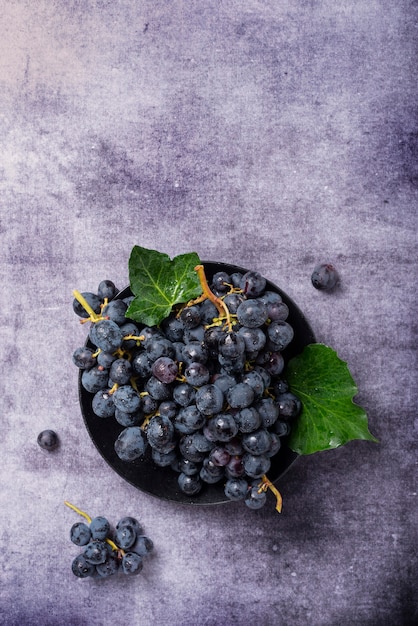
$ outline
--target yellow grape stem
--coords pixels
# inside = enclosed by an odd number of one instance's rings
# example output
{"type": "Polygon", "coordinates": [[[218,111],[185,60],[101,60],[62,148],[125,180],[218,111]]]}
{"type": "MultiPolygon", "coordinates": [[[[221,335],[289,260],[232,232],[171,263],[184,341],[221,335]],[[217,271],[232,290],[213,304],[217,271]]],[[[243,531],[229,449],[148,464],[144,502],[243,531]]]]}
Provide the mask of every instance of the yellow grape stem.
{"type": "Polygon", "coordinates": [[[91,523],[92,519],[88,514],[81,510],[77,507],[73,505],[67,501],[64,501],[64,504],[80,515],[86,519],[89,524],[91,523]]]}
{"type": "Polygon", "coordinates": [[[96,322],[104,318],[100,315],[96,314],[95,312],[86,300],[78,290],[73,290],[73,293],[72,291],[74,297],[81,305],[89,315],[88,319],[93,322],[96,322]]]}

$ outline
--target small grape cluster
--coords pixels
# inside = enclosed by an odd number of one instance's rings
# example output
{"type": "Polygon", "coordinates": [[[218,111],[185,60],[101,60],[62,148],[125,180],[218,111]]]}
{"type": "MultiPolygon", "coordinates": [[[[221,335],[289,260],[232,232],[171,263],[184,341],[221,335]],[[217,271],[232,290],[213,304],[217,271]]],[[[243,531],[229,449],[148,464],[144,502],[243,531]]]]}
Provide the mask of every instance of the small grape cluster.
{"type": "Polygon", "coordinates": [[[84,517],[87,522],[75,522],[70,529],[70,539],[75,545],[83,547],[83,551],[75,557],[72,563],[72,571],[74,575],[80,578],[96,577],[105,578],[120,572],[126,575],[134,575],[142,571],[144,558],[148,556],[153,550],[153,543],[150,538],[144,535],[141,526],[135,518],[128,516],[121,518],[112,533],[110,524],[106,517],[100,516],[92,518],[87,514],[68,502],[64,502],[66,505],[84,517]]]}
{"type": "Polygon", "coordinates": [[[100,418],[114,417],[123,428],[114,444],[117,455],[124,461],[134,461],[150,449],[154,464],[177,471],[180,491],[195,497],[204,486],[223,481],[225,496],[231,500],[243,500],[250,509],[257,509],[265,504],[267,487],[271,489],[279,500],[280,495],[267,478],[272,459],[280,450],[283,438],[289,434],[291,421],[299,415],[302,403],[290,390],[282,375],[285,364],[283,353],[294,337],[294,330],[288,321],[289,309],[279,293],[266,288],[267,280],[255,271],[237,272],[230,275],[222,271],[215,273],[209,286],[203,271],[200,275],[203,293],[198,299],[177,308],[158,326],[139,326],[125,316],[131,298],[106,301],[100,286],[98,295],[88,292],[74,300],[74,311],[91,322],[89,339],[93,347],[83,346],[74,352],[73,361],[81,370],[81,384],[92,396],[92,411],[100,418]]]}

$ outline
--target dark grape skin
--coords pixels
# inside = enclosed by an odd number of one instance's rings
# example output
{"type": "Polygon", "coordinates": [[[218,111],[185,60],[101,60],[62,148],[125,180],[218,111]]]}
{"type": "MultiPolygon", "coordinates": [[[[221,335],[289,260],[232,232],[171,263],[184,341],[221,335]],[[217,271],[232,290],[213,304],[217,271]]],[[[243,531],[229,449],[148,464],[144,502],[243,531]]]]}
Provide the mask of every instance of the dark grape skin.
{"type": "Polygon", "coordinates": [[[81,554],[74,558],[72,565],[72,571],[74,575],[80,578],[85,578],[93,576],[96,572],[96,568],[95,565],[88,562],[83,554],[81,554]]]}
{"type": "Polygon", "coordinates": [[[72,525],[70,532],[70,539],[73,544],[80,546],[84,546],[88,544],[91,540],[92,536],[91,530],[88,525],[83,522],[77,522],[72,525]]]}
{"type": "Polygon", "coordinates": [[[59,440],[56,432],[50,429],[47,429],[40,432],[37,438],[37,442],[39,446],[43,449],[48,451],[52,451],[57,449],[59,445],[59,440]]]}
{"type": "Polygon", "coordinates": [[[115,297],[116,293],[117,293],[117,289],[115,285],[111,280],[105,279],[100,282],[98,286],[97,294],[100,299],[103,300],[106,298],[110,300],[115,297]]]}
{"type": "Polygon", "coordinates": [[[323,263],[317,265],[314,269],[311,276],[311,280],[312,284],[316,289],[320,290],[329,291],[333,290],[336,286],[339,279],[337,271],[335,267],[330,263],[323,263]]]}
{"type": "Polygon", "coordinates": [[[84,346],[76,349],[73,354],[73,361],[76,366],[80,369],[88,369],[92,367],[96,364],[96,359],[93,355],[94,351],[90,348],[84,346]]]}

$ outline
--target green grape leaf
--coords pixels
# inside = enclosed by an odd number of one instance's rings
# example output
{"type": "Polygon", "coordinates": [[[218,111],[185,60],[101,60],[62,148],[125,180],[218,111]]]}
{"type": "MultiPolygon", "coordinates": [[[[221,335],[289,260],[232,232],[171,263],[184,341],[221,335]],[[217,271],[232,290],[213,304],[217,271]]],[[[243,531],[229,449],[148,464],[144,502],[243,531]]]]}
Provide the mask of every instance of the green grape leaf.
{"type": "Polygon", "coordinates": [[[376,438],[369,432],[366,412],[352,400],[358,391],[346,363],[339,358],[333,349],[323,344],[311,344],[306,346],[302,353],[289,361],[286,372],[286,378],[292,392],[298,396],[302,403],[302,412],[293,424],[289,439],[289,447],[300,455],[307,455],[315,452],[336,448],[354,439],[367,440],[377,442],[376,438]]]}
{"type": "Polygon", "coordinates": [[[126,313],[129,318],[149,326],[157,325],[169,315],[174,305],[180,303],[184,303],[201,295],[202,289],[198,276],[194,268],[201,263],[197,253],[193,252],[179,255],[172,259],[166,254],[134,245],[129,260],[129,275],[130,287],[134,298],[131,302],[126,313]]]}

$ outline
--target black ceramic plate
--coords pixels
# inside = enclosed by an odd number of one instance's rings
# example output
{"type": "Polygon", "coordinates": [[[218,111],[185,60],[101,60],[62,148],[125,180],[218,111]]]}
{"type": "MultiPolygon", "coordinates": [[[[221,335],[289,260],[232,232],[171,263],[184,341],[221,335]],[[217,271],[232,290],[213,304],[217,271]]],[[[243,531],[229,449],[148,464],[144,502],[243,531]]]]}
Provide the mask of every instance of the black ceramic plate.
{"type": "MultiPolygon", "coordinates": [[[[140,490],[162,499],[183,503],[198,505],[218,504],[230,502],[224,494],[222,481],[214,485],[205,485],[201,492],[196,496],[190,497],[182,493],[177,484],[177,473],[170,468],[162,468],[155,465],[147,454],[142,458],[132,462],[126,462],[119,459],[114,449],[114,443],[123,428],[114,418],[104,419],[96,416],[92,410],[92,402],[93,394],[88,393],[81,385],[81,371],[79,381],[79,395],[81,410],[87,430],[97,449],[113,470],[130,483],[140,490]]],[[[306,345],[315,342],[314,334],[303,314],[295,304],[284,292],[271,282],[267,281],[266,289],[278,292],[289,308],[289,314],[288,321],[293,327],[295,335],[290,345],[283,353],[286,361],[301,352],[306,345]]],[[[269,479],[273,482],[277,482],[297,459],[298,455],[287,447],[284,439],[282,447],[278,454],[273,457],[271,468],[268,473],[269,479]]],[[[203,262],[209,284],[215,272],[224,271],[230,274],[236,272],[246,273],[246,269],[229,264],[210,262],[203,262]]],[[[130,289],[126,288],[118,294],[117,298],[125,298],[131,295],[130,289]]]]}

